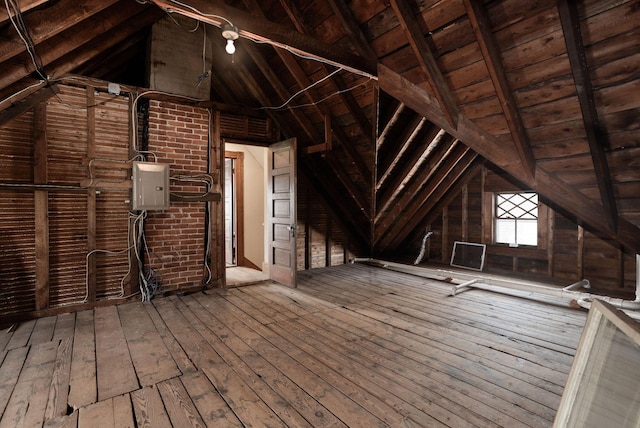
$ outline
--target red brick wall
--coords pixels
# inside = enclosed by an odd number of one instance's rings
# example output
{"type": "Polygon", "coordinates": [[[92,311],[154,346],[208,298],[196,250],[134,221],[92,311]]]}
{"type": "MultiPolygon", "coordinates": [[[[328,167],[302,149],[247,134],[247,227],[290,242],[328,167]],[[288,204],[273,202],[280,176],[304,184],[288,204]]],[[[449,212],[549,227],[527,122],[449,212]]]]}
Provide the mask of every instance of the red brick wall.
{"type": "MultiPolygon", "coordinates": [[[[204,264],[205,252],[205,202],[172,202],[168,211],[149,211],[145,224],[145,233],[150,255],[145,255],[145,264],[156,270],[163,291],[176,290],[201,285],[208,275],[204,264]]],[[[206,174],[208,161],[208,110],[175,104],[168,102],[150,101],[149,118],[149,150],[157,155],[158,162],[170,164],[170,177],[183,176],[194,176],[206,174]]],[[[170,192],[205,192],[205,186],[199,183],[171,180],[170,192]]]]}

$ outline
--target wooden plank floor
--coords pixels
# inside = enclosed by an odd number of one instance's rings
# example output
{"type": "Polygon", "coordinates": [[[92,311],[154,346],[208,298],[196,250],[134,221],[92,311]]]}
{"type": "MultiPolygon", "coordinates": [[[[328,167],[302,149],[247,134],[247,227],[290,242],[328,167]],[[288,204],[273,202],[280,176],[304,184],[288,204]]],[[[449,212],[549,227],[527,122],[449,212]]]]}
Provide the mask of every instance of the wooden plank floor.
{"type": "Polygon", "coordinates": [[[157,299],[147,304],[133,303],[24,322],[9,331],[0,331],[0,428],[23,426],[70,427],[202,427],[206,426],[297,427],[415,427],[420,426],[551,427],[586,316],[586,312],[473,289],[449,298],[449,284],[364,265],[346,265],[300,272],[298,289],[291,289],[269,282],[238,288],[157,299]]]}

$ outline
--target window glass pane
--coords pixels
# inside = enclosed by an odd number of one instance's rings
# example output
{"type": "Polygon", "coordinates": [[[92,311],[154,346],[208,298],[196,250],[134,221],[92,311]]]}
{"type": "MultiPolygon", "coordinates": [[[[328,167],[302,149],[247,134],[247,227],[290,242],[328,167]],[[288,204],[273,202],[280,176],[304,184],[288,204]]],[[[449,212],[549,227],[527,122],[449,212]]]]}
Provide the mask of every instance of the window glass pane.
{"type": "Polygon", "coordinates": [[[495,224],[496,226],[495,235],[495,239],[496,243],[507,243],[507,244],[516,242],[515,239],[516,238],[515,231],[516,221],[511,219],[497,219],[495,224]]]}
{"type": "Polygon", "coordinates": [[[537,220],[530,220],[519,219],[517,222],[517,243],[521,245],[537,245],[537,220]]]}

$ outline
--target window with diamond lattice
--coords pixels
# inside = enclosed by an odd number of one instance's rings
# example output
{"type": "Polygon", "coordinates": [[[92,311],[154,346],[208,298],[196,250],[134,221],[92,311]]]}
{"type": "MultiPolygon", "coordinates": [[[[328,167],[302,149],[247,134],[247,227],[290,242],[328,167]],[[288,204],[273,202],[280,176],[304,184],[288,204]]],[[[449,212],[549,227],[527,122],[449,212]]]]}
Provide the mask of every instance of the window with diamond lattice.
{"type": "Polygon", "coordinates": [[[537,193],[499,193],[495,195],[495,231],[494,238],[496,243],[524,245],[537,246],[538,201],[538,197],[537,193]]]}

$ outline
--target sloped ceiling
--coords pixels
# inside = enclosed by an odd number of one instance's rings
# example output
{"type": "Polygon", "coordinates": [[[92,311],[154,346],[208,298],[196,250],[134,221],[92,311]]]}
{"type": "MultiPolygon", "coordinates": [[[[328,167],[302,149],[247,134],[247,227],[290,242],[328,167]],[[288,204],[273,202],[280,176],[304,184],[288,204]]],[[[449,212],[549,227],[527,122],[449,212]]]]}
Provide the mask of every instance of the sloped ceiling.
{"type": "Polygon", "coordinates": [[[488,1],[460,0],[312,0],[221,0],[99,0],[6,0],[14,12],[17,6],[33,44],[36,58],[31,58],[2,5],[0,20],[0,121],[21,102],[28,103],[30,90],[19,92],[37,82],[36,64],[51,79],[72,72],[144,87],[146,46],[150,25],[169,14],[181,14],[208,24],[213,51],[212,100],[247,108],[282,107],[264,110],[288,136],[298,136],[301,167],[359,246],[374,255],[394,251],[416,236],[437,205],[488,162],[507,173],[524,187],[538,191],[546,202],[572,216],[590,230],[617,243],[627,252],[640,252],[640,7],[637,0],[622,1],[520,0],[488,1]],[[232,62],[225,52],[219,27],[229,21],[238,27],[241,36],[232,62]]]}

